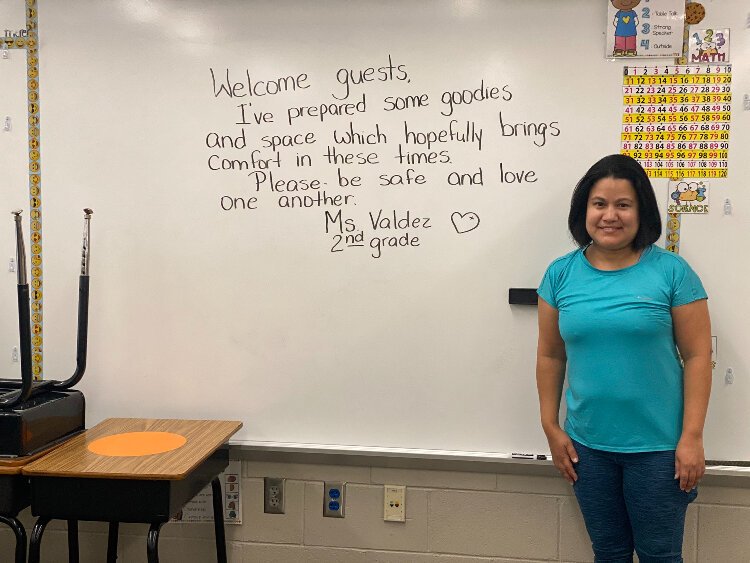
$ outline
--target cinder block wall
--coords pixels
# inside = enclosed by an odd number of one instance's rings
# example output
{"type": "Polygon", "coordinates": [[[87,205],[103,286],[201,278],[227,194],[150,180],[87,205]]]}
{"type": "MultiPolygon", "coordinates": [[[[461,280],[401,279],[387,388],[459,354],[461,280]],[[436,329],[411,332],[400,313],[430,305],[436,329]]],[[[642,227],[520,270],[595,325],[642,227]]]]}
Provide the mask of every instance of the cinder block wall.
{"type": "MultiPolygon", "coordinates": [[[[408,469],[371,466],[265,462],[243,461],[243,525],[227,525],[229,560],[233,563],[288,563],[301,562],[340,563],[478,563],[589,562],[593,560],[582,520],[570,487],[547,466],[541,474],[532,475],[526,465],[508,465],[500,473],[484,472],[408,469]],[[383,483],[407,485],[407,521],[402,524],[382,521],[383,483]],[[347,481],[346,517],[342,519],[323,518],[323,480],[347,481]],[[262,489],[264,476],[286,477],[286,514],[264,515],[262,489]]],[[[747,478],[707,476],[697,501],[689,508],[683,554],[687,563],[750,563],[750,474],[747,478]]],[[[195,524],[167,524],[162,529],[160,552],[162,563],[206,563],[215,561],[212,525],[195,524]]],[[[80,523],[81,563],[103,563],[106,552],[106,524],[80,523]]],[[[119,563],[145,563],[146,525],[121,525],[119,563]]],[[[65,523],[54,522],[48,527],[42,547],[43,563],[67,563],[65,523]]],[[[0,562],[12,561],[12,536],[5,530],[0,536],[0,562]]],[[[28,511],[22,517],[29,533],[34,522],[28,511]]]]}

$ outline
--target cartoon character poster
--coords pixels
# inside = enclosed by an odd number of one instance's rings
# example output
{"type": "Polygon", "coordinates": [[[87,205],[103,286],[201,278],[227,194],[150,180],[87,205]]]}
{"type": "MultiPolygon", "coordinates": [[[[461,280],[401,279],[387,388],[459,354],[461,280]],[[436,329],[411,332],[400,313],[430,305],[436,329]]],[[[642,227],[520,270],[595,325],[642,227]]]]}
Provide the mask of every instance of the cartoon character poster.
{"type": "Polygon", "coordinates": [[[709,196],[708,192],[709,186],[708,181],[690,178],[686,178],[678,181],[669,181],[669,191],[668,213],[701,214],[709,213],[709,196]]]}
{"type": "Polygon", "coordinates": [[[685,12],[685,4],[683,0],[609,0],[608,13],[606,58],[619,58],[678,57],[682,56],[682,46],[685,12]]]}
{"type": "Polygon", "coordinates": [[[691,63],[702,63],[729,62],[729,29],[704,29],[691,32],[690,39],[689,56],[688,61],[691,63]]]}

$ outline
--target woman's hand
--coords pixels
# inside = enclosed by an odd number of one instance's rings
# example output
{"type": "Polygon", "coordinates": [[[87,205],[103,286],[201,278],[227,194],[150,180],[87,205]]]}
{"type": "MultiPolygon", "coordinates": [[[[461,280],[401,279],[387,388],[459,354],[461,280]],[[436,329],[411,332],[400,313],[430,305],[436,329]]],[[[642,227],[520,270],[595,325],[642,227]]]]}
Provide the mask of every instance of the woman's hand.
{"type": "Polygon", "coordinates": [[[553,461],[555,466],[560,472],[563,478],[572,485],[578,478],[572,463],[578,463],[578,457],[573,445],[572,441],[565,431],[557,425],[546,433],[553,461]]]}
{"type": "Polygon", "coordinates": [[[683,436],[680,440],[676,449],[675,462],[675,479],[679,479],[679,485],[681,490],[687,492],[695,488],[705,472],[705,463],[703,443],[702,439],[683,436]]]}

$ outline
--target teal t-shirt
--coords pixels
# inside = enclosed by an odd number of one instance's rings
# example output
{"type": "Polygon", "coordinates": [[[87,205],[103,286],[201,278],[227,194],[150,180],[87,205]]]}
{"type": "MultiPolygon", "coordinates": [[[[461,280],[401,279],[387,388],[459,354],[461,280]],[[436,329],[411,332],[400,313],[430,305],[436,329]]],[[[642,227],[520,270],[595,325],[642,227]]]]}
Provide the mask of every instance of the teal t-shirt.
{"type": "Polygon", "coordinates": [[[674,341],[671,308],[708,297],[700,280],[684,259],[654,245],[645,248],[637,264],[615,271],[603,271],[592,266],[584,254],[585,249],[579,249],[557,259],[548,267],[538,290],[539,296],[559,311],[559,327],[566,349],[568,389],[566,393],[567,415],[564,428],[572,438],[591,448],[619,452],[663,451],[675,449],[681,435],[683,408],[683,371],[674,341]]]}

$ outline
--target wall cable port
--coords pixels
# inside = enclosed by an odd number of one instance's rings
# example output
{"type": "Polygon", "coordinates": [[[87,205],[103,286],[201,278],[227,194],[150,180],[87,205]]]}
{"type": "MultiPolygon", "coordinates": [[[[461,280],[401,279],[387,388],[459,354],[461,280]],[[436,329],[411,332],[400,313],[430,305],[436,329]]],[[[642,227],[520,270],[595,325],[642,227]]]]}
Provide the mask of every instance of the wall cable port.
{"type": "Polygon", "coordinates": [[[384,487],[384,521],[399,522],[405,522],[405,508],[406,486],[390,485],[386,484],[384,487]]]}

